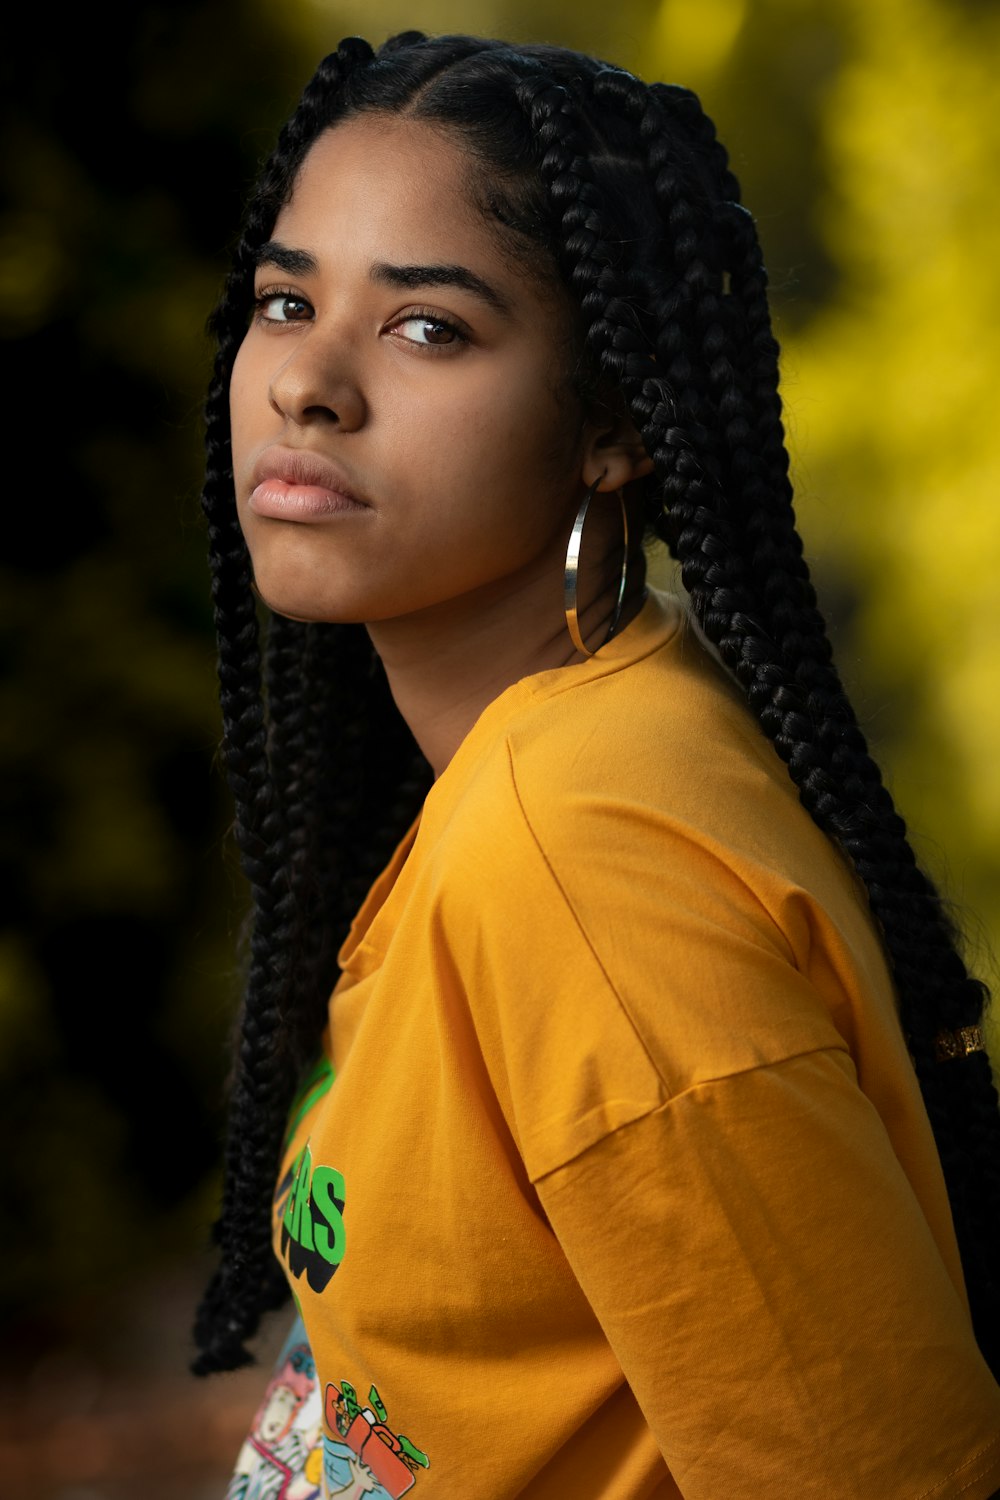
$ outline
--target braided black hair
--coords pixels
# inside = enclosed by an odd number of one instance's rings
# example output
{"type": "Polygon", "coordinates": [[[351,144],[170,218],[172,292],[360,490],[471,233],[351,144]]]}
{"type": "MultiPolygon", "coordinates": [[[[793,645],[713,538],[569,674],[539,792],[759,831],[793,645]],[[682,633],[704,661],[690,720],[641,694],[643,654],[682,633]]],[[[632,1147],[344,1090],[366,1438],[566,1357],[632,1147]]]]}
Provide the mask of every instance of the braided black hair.
{"type": "Polygon", "coordinates": [[[579,305],[583,344],[580,389],[619,388],[655,467],[655,477],[638,482],[650,531],[677,557],[696,618],[740,683],[813,819],[848,855],[866,888],[892,967],[901,1019],[944,1167],[980,1347],[1000,1374],[1000,1107],[985,1052],[940,1061],[937,1038],[981,1022],[987,991],[967,974],[941,900],[917,862],[839,679],[796,529],[762,253],[723,148],[694,94],[677,86],[644,83],[621,70],[564,49],[407,32],[374,51],[353,37],[322,62],[262,172],[213,324],[219,350],[207,407],[207,512],[219,637],[225,760],[236,804],[236,835],[253,895],[254,925],[230,1119],[219,1241],[223,1257],[195,1324],[199,1373],[243,1364],[261,1313],[286,1295],[270,1242],[270,1207],[288,1104],[318,1045],[339,942],[365,889],[419,807],[430,775],[393,704],[363,627],[271,621],[263,666],[248,555],[236,519],[228,425],[228,382],[252,304],[254,251],[267,240],[312,141],[340,120],[362,112],[402,113],[450,128],[485,169],[476,175],[480,211],[533,275],[562,279],[579,305]]]}

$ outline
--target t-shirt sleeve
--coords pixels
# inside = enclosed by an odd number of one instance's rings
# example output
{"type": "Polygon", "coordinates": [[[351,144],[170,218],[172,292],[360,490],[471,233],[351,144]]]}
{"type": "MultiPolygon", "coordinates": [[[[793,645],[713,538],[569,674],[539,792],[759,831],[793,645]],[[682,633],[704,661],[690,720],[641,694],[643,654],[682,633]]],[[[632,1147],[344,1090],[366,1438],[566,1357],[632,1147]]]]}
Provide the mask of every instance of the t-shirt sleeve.
{"type": "Polygon", "coordinates": [[[850,1058],[841,1050],[823,1050],[694,1087],[619,1130],[536,1182],[541,1203],[686,1500],[759,1500],[763,1495],[870,1500],[984,1500],[1000,1486],[1000,1393],[973,1341],[968,1318],[874,1107],[858,1087],[850,1058]]]}

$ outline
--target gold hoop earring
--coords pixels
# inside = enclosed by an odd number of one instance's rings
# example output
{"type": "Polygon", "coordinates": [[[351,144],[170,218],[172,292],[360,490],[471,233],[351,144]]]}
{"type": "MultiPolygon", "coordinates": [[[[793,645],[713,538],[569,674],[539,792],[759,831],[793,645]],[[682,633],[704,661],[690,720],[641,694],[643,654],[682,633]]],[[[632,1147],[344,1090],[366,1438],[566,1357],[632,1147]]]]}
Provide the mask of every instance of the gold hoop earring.
{"type": "MultiPolygon", "coordinates": [[[[583,532],[590,503],[602,479],[603,475],[587,490],[577,514],[567,547],[564,575],[564,605],[567,628],[573,644],[583,655],[590,657],[596,654],[585,645],[579,628],[577,600],[579,561],[583,532]]],[[[605,645],[613,636],[619,623],[626,588],[629,556],[628,546],[629,540],[627,512],[623,493],[618,489],[617,494],[621,510],[623,527],[623,562],[617,598],[610,625],[601,646],[605,645]]]]}

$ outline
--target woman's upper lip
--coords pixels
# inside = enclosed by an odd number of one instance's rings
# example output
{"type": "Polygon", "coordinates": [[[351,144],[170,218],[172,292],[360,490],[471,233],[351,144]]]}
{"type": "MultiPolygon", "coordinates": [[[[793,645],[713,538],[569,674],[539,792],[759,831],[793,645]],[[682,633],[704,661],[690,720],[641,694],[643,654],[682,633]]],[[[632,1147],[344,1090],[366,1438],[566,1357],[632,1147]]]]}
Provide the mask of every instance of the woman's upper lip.
{"type": "Polygon", "coordinates": [[[293,485],[314,486],[332,491],[360,504],[369,504],[344,469],[324,455],[309,450],[275,445],[267,448],[254,463],[251,476],[251,489],[270,479],[277,479],[293,485]]]}

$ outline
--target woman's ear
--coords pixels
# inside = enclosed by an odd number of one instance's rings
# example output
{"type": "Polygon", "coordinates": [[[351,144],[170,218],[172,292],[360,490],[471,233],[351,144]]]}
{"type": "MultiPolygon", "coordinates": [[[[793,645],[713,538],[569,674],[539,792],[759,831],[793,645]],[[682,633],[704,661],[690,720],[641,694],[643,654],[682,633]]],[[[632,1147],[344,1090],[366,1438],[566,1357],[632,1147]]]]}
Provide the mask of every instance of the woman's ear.
{"type": "Polygon", "coordinates": [[[584,484],[589,487],[600,480],[600,490],[611,492],[622,488],[628,483],[652,472],[653,464],[627,411],[620,393],[616,392],[610,399],[599,399],[593,403],[584,424],[581,477],[584,484]]]}

